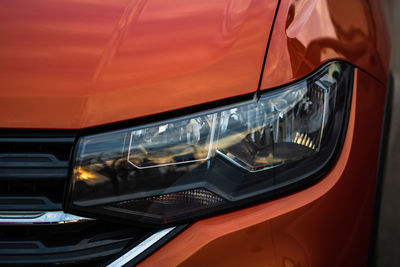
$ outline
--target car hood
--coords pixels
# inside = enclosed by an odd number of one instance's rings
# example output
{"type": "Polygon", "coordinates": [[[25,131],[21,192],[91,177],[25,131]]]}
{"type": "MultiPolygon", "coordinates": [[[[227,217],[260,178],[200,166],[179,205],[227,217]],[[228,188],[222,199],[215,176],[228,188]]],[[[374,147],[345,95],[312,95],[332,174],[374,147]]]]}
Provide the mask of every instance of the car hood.
{"type": "Polygon", "coordinates": [[[278,0],[184,0],[28,0],[22,1],[4,0],[0,8],[0,91],[0,128],[34,128],[77,129],[136,118],[254,92],[257,90],[268,39],[278,0]]]}

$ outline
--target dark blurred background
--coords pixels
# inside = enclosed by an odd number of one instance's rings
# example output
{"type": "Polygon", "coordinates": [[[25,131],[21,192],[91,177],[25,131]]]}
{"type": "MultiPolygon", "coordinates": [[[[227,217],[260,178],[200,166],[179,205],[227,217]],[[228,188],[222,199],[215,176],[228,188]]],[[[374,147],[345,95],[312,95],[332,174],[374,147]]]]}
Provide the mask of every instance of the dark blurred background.
{"type": "Polygon", "coordinates": [[[377,267],[390,266],[400,266],[400,139],[397,137],[400,137],[400,53],[398,48],[400,44],[400,0],[381,0],[384,5],[384,9],[392,39],[392,47],[391,68],[394,78],[395,85],[393,95],[393,105],[391,127],[389,141],[389,145],[386,163],[381,207],[381,211],[378,234],[376,257],[377,257],[377,267]]]}

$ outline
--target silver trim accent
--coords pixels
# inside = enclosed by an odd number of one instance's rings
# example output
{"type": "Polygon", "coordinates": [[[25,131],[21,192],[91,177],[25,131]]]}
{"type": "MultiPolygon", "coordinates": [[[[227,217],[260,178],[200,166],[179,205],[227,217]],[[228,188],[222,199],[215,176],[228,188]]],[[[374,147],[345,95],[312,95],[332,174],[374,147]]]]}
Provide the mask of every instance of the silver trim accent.
{"type": "Polygon", "coordinates": [[[76,216],[71,214],[65,213],[62,211],[42,211],[44,212],[38,211],[0,211],[0,225],[5,224],[23,225],[24,224],[59,224],[72,223],[88,221],[93,219],[82,217],[76,216]]]}
{"type": "Polygon", "coordinates": [[[167,228],[159,231],[149,237],[132,249],[108,265],[106,266],[109,267],[118,267],[123,266],[143,252],[154,244],[173,230],[176,228],[174,227],[170,227],[172,228],[167,228]]]}

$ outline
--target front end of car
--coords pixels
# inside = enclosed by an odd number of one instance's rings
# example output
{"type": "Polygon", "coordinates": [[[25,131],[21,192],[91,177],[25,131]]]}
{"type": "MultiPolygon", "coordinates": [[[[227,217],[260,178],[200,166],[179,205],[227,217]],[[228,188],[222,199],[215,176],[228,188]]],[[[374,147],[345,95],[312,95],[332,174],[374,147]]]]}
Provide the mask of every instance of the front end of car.
{"type": "Polygon", "coordinates": [[[0,49],[0,75],[0,264],[11,265],[154,266],[358,266],[366,264],[373,247],[388,118],[390,114],[390,84],[388,80],[389,42],[379,3],[375,0],[354,2],[321,0],[311,1],[190,1],[180,4],[175,0],[167,6],[160,1],[107,1],[103,3],[67,0],[57,5],[47,0],[21,7],[9,0],[1,12],[5,20],[0,31],[6,37],[0,49]]]}

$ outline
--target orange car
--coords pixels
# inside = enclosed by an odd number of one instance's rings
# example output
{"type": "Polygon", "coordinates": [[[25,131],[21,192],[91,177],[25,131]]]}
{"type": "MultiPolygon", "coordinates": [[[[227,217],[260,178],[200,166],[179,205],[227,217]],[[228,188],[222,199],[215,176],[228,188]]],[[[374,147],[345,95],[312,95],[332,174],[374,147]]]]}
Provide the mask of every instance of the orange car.
{"type": "Polygon", "coordinates": [[[346,266],[361,266],[372,263],[376,230],[387,127],[390,114],[391,81],[389,77],[390,40],[379,0],[130,0],[3,0],[0,9],[0,262],[5,265],[38,265],[67,264],[121,266],[346,266]]]}

